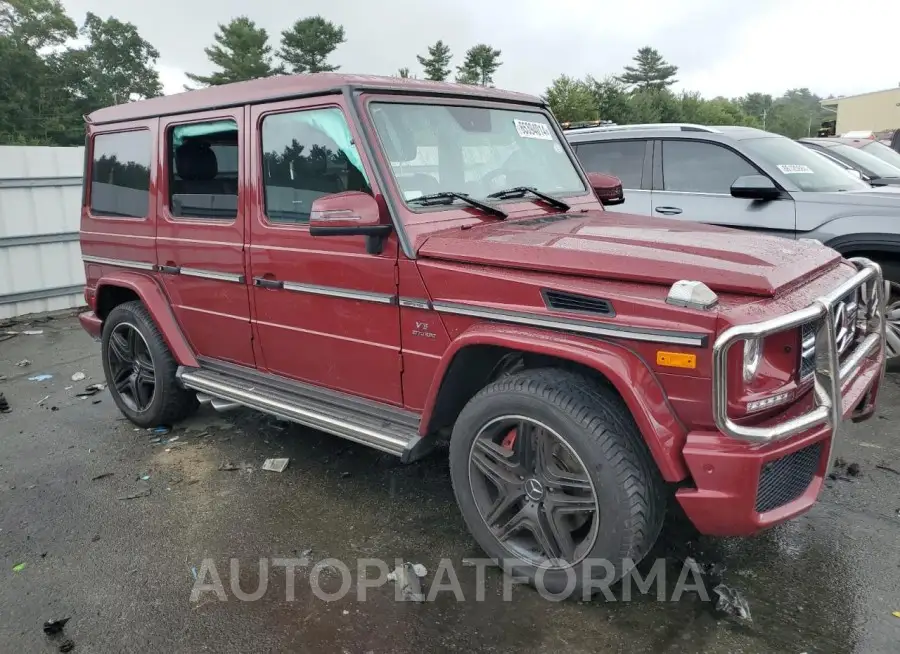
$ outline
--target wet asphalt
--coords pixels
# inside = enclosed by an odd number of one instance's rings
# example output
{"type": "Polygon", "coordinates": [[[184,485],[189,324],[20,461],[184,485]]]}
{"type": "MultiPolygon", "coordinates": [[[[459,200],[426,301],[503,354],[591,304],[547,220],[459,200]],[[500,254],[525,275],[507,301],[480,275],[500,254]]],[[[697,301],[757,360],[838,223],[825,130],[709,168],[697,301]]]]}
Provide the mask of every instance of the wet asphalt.
{"type": "MultiPolygon", "coordinates": [[[[121,419],[106,390],[84,400],[74,396],[88,384],[103,381],[98,345],[82,332],[72,316],[12,329],[44,329],[41,335],[19,335],[0,343],[0,388],[13,408],[0,421],[0,652],[53,652],[67,638],[82,652],[459,652],[871,653],[900,651],[900,560],[900,474],[876,466],[900,470],[900,375],[889,374],[876,419],[847,428],[835,454],[860,467],[860,476],[831,482],[813,511],[753,539],[718,540],[699,537],[678,518],[670,519],[652,557],[666,559],[665,601],[656,601],[660,583],[624,602],[622,587],[613,587],[614,600],[548,602],[529,586],[512,585],[505,600],[503,576],[494,568],[485,572],[484,601],[476,601],[477,573],[461,561],[482,555],[467,533],[452,497],[445,451],[411,466],[345,441],[245,411],[221,414],[207,410],[167,435],[173,443],[152,443],[155,436],[121,419]],[[356,566],[359,558],[409,561],[427,566],[426,593],[442,558],[453,562],[465,601],[445,591],[423,604],[396,601],[393,582],[368,590],[365,602],[358,600],[356,566]],[[287,601],[285,567],[271,567],[263,576],[269,586],[258,601],[240,601],[231,590],[230,559],[236,559],[239,585],[246,594],[259,587],[259,559],[305,557],[312,563],[334,557],[352,568],[350,593],[327,603],[312,593],[309,567],[296,570],[294,601],[287,601]],[[671,601],[681,561],[690,556],[713,574],[706,580],[738,590],[750,606],[752,622],[720,614],[695,591],[671,601]],[[226,602],[207,591],[192,603],[191,591],[205,560],[212,563],[224,587],[226,602]],[[45,620],[70,617],[62,635],[52,639],[41,631],[45,620]],[[259,469],[268,457],[290,457],[290,466],[280,474],[259,469]],[[28,381],[38,374],[53,374],[51,381],[28,381]],[[24,369],[13,365],[26,357],[33,363],[24,369]],[[70,381],[76,372],[85,372],[86,381],[70,381]]],[[[337,568],[326,568],[319,578],[322,590],[336,592],[344,578],[337,568]]]]}

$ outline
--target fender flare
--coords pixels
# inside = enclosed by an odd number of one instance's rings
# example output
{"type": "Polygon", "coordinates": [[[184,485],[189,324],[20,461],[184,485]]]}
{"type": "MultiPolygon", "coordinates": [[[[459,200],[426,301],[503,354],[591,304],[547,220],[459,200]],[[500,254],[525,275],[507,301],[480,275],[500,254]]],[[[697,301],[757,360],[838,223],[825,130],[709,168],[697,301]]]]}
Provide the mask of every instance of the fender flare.
{"type": "Polygon", "coordinates": [[[670,483],[686,479],[689,472],[682,455],[682,449],[687,437],[687,431],[674,412],[660,383],[641,357],[625,347],[613,342],[556,334],[550,340],[546,332],[514,326],[481,323],[470,328],[452,342],[442,357],[430,387],[420,424],[420,434],[425,437],[445,377],[456,355],[466,347],[478,345],[498,346],[518,351],[552,356],[584,365],[603,375],[620,394],[632,415],[664,479],[670,483]]]}
{"type": "Polygon", "coordinates": [[[860,234],[852,234],[834,237],[824,244],[829,247],[842,253],[856,251],[882,252],[893,255],[900,255],[900,235],[883,233],[864,233],[860,234]]]}
{"type": "Polygon", "coordinates": [[[169,301],[156,280],[149,276],[141,273],[118,270],[104,275],[98,280],[96,291],[98,299],[104,287],[116,287],[127,288],[134,291],[147,308],[178,364],[187,367],[200,367],[195,355],[188,343],[170,308],[169,301]]]}

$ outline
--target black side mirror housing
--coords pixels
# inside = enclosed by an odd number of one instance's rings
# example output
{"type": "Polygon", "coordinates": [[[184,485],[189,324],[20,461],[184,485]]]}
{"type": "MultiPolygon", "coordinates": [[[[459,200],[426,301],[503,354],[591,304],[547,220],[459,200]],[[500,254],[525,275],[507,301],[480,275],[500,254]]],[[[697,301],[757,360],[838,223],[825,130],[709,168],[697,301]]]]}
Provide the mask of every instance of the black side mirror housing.
{"type": "Polygon", "coordinates": [[[731,195],[736,198],[764,201],[774,200],[781,196],[781,191],[768,176],[760,175],[748,175],[737,178],[731,186],[730,191],[731,195]]]}

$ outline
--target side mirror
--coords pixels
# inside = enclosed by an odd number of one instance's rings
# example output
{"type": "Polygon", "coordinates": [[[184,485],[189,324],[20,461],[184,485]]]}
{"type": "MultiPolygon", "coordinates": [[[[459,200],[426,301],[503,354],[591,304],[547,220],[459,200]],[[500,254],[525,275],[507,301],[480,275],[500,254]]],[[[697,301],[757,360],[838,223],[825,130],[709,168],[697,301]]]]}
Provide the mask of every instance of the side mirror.
{"type": "Polygon", "coordinates": [[[368,194],[356,191],[349,191],[322,196],[313,201],[310,213],[309,232],[311,236],[367,236],[367,251],[373,255],[381,252],[384,238],[392,232],[392,226],[381,223],[379,208],[375,199],[368,194]]]}
{"type": "Polygon", "coordinates": [[[601,203],[606,206],[618,205],[624,203],[625,199],[621,180],[615,176],[596,172],[589,172],[587,175],[588,180],[595,194],[601,203]]]}
{"type": "Polygon", "coordinates": [[[748,175],[737,178],[732,185],[730,189],[731,195],[736,198],[765,201],[777,199],[781,196],[781,192],[770,178],[762,175],[748,175]]]}

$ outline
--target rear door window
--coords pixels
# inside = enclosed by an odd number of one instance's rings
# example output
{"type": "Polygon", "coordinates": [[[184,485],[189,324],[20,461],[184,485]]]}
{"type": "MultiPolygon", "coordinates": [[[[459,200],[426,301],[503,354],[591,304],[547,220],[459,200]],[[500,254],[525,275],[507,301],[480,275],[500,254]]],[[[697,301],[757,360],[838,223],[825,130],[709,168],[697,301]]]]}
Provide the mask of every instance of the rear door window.
{"type": "Polygon", "coordinates": [[[217,121],[174,126],[169,133],[169,208],[173,217],[224,220],[233,220],[238,214],[238,172],[239,166],[238,125],[233,119],[217,121]]]}
{"type": "Polygon", "coordinates": [[[664,190],[673,191],[730,195],[731,186],[738,177],[759,174],[756,168],[735,152],[717,144],[692,141],[663,140],[662,145],[662,159],[664,190]]]}
{"type": "Polygon", "coordinates": [[[141,218],[148,216],[150,177],[150,166],[152,151],[152,138],[149,130],[100,134],[94,137],[91,172],[90,212],[97,216],[141,218]]]}
{"type": "Polygon", "coordinates": [[[625,140],[621,141],[603,141],[592,143],[582,143],[576,145],[576,153],[583,166],[587,171],[611,174],[619,178],[625,189],[641,189],[646,145],[646,140],[625,140]]]}

